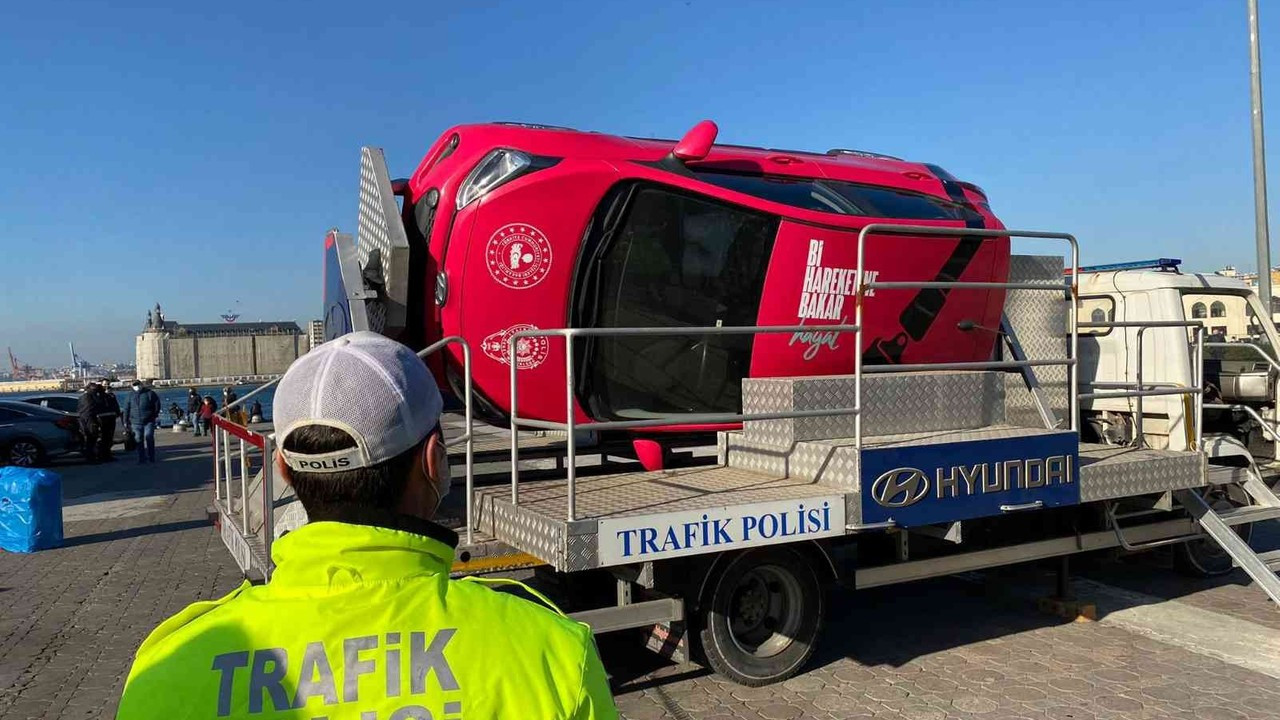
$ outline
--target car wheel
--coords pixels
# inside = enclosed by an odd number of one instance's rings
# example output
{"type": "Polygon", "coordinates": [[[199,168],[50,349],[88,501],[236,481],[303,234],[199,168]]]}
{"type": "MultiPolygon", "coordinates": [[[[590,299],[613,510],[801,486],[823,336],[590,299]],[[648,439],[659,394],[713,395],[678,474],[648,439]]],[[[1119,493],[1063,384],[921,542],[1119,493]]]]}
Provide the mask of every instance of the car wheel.
{"type": "Polygon", "coordinates": [[[702,609],[700,640],[707,661],[715,671],[737,683],[748,686],[760,686],[784,680],[799,671],[812,654],[823,621],[825,589],[816,570],[806,556],[789,548],[768,548],[747,551],[732,557],[710,580],[702,609]]]}
{"type": "Polygon", "coordinates": [[[45,456],[43,448],[38,441],[28,438],[21,438],[9,444],[4,453],[4,458],[8,464],[20,467],[37,467],[44,464],[45,456]]]}

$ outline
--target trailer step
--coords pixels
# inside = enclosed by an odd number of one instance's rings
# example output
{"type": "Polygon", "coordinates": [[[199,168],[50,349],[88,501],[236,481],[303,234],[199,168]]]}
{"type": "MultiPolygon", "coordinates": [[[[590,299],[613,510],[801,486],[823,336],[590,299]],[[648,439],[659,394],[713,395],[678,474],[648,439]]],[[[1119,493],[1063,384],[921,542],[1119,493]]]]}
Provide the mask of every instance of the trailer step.
{"type": "Polygon", "coordinates": [[[1280,571],[1280,550],[1275,550],[1258,554],[1258,558],[1270,569],[1274,571],[1280,571]]]}
{"type": "Polygon", "coordinates": [[[1239,507],[1215,513],[1227,526],[1233,526],[1280,518],[1280,507],[1274,507],[1257,505],[1239,507]]]}
{"type": "Polygon", "coordinates": [[[1218,513],[1194,490],[1178,490],[1176,496],[1180,503],[1229,556],[1244,570],[1274,602],[1280,603],[1280,580],[1271,564],[1273,553],[1266,553],[1266,559],[1257,553],[1232,529],[1231,525],[1276,517],[1276,508],[1251,506],[1218,513]]]}

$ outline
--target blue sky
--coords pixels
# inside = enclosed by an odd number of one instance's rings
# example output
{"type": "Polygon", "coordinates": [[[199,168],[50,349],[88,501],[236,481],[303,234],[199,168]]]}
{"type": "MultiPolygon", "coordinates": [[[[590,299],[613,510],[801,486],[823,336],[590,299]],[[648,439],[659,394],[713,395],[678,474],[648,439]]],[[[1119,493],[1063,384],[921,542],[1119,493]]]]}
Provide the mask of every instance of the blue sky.
{"type": "MultiPolygon", "coordinates": [[[[1077,233],[1086,263],[1174,254],[1196,269],[1254,265],[1246,3],[1196,0],[1078,0],[1072,3],[970,1],[738,2],[699,0],[628,2],[286,3],[70,3],[53,1],[10,6],[0,27],[0,268],[0,342],[31,364],[63,363],[68,339],[92,361],[128,360],[147,309],[159,300],[172,320],[200,323],[234,307],[245,320],[318,318],[321,299],[321,241],[328,227],[355,228],[358,147],[364,143],[385,147],[393,174],[407,175],[442,129],[459,122],[502,119],[536,121],[625,134],[677,136],[704,116],[719,122],[722,141],[804,149],[857,147],[935,163],[983,186],[1006,225],[1077,233]]],[[[1280,14],[1262,7],[1264,79],[1280,83],[1280,14]]],[[[1273,186],[1280,191],[1280,107],[1270,107],[1273,186]]]]}

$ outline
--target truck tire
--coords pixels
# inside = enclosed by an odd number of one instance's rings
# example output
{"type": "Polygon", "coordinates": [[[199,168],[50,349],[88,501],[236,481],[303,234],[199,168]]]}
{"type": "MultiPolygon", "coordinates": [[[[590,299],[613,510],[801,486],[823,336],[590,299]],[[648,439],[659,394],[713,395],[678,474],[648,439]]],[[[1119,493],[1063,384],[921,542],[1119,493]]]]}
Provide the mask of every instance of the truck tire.
{"type": "Polygon", "coordinates": [[[792,548],[773,547],[741,552],[731,557],[717,568],[709,579],[700,606],[701,619],[699,637],[706,660],[717,673],[739,684],[756,687],[778,682],[794,675],[810,657],[823,622],[826,590],[817,571],[808,557],[792,548]]]}
{"type": "MultiPolygon", "coordinates": [[[[1201,578],[1211,578],[1230,574],[1234,569],[1233,559],[1211,538],[1208,537],[1176,545],[1174,549],[1174,567],[1180,574],[1201,578]]],[[[1239,507],[1241,503],[1233,501],[1225,491],[1216,491],[1207,501],[1215,511],[1229,510],[1235,507],[1239,507]]],[[[1235,531],[1246,543],[1250,543],[1253,527],[1251,522],[1233,527],[1235,531]]]]}

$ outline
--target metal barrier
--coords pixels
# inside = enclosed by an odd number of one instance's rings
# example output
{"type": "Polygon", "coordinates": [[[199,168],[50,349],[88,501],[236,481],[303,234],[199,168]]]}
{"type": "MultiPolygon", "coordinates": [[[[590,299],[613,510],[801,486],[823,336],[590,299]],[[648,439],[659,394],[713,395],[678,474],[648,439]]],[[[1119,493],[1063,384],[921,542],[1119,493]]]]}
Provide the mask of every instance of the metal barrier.
{"type": "Polygon", "coordinates": [[[1204,347],[1215,348],[1237,348],[1246,347],[1256,353],[1270,365],[1275,371],[1280,371],[1280,364],[1260,347],[1252,342],[1244,342],[1230,343],[1213,341],[1204,343],[1204,347]]]}
{"type": "MultiPolygon", "coordinates": [[[[230,421],[220,413],[213,416],[213,442],[215,501],[224,523],[223,539],[246,573],[252,564],[251,540],[259,540],[265,557],[262,559],[264,579],[269,580],[273,567],[271,552],[274,536],[275,469],[274,464],[275,434],[260,433],[230,421]],[[249,448],[255,448],[261,452],[263,526],[259,534],[251,527],[248,498],[252,463],[248,455],[249,448]],[[226,528],[225,523],[236,519],[235,470],[239,464],[239,527],[226,528]],[[228,534],[238,532],[238,539],[228,534]]],[[[462,346],[465,400],[464,405],[465,432],[462,436],[445,440],[447,448],[465,443],[465,524],[465,537],[468,544],[474,543],[474,442],[471,350],[466,340],[459,336],[448,336],[430,345],[417,353],[422,359],[454,343],[462,346]]],[[[260,387],[222,409],[222,413],[276,384],[277,380],[260,387]]]]}
{"type": "Polygon", "coordinates": [[[1077,394],[1078,400],[1131,397],[1135,399],[1134,410],[1136,416],[1134,446],[1142,448],[1145,442],[1143,397],[1180,395],[1194,398],[1194,442],[1191,449],[1199,451],[1203,445],[1204,371],[1205,326],[1200,321],[1179,321],[1112,321],[1079,323],[1077,327],[1088,329],[1137,328],[1136,370],[1134,383],[1107,382],[1090,384],[1104,389],[1119,388],[1118,392],[1094,392],[1077,394]],[[1191,387],[1170,387],[1161,390],[1155,386],[1167,383],[1145,383],[1143,376],[1143,338],[1146,330],[1154,328],[1183,328],[1192,330],[1196,351],[1191,361],[1191,387]]]}
{"type": "Polygon", "coordinates": [[[861,412],[862,400],[862,377],[864,373],[894,373],[945,370],[991,370],[1063,365],[1068,367],[1070,381],[1071,430],[1078,431],[1076,306],[1078,265],[1078,246],[1074,237],[1068,234],[1010,230],[987,230],[889,224],[869,224],[859,232],[858,249],[856,320],[855,324],[660,328],[579,328],[527,330],[509,336],[507,352],[510,383],[510,431],[511,503],[519,504],[519,429],[523,427],[567,432],[566,453],[567,521],[576,521],[576,430],[614,430],[697,424],[738,423],[748,421],[843,415],[854,415],[856,448],[862,450],[861,412]],[[812,331],[816,326],[828,331],[855,333],[855,400],[854,407],[777,413],[738,414],[694,413],[640,420],[576,422],[574,338],[578,337],[715,335],[754,334],[812,331]],[[862,366],[862,310],[867,291],[875,289],[919,289],[923,288],[1018,289],[1069,293],[1071,346],[1070,357],[1034,360],[862,366]],[[1035,283],[936,281],[921,282],[867,281],[864,269],[865,239],[871,233],[984,238],[1018,237],[1067,241],[1071,252],[1071,285],[1052,282],[1035,283]],[[558,422],[519,418],[518,412],[518,379],[517,346],[522,339],[557,336],[565,338],[565,393],[566,421],[558,422]]]}
{"type": "MultiPolygon", "coordinates": [[[[1078,243],[1071,234],[1034,231],[971,229],[874,223],[862,228],[858,235],[857,256],[857,276],[859,284],[855,309],[856,340],[855,371],[855,405],[862,405],[862,379],[865,372],[882,373],[909,372],[939,370],[970,370],[1007,369],[1063,365],[1068,369],[1068,409],[1071,431],[1079,431],[1078,391],[1078,340],[1076,299],[1078,295],[1078,243]],[[1069,327],[1070,339],[1068,357],[1037,360],[945,363],[934,364],[863,366],[862,353],[863,342],[862,323],[864,302],[867,292],[878,289],[992,289],[1045,291],[1061,293],[1069,288],[1069,327]],[[1071,270],[1069,287],[1059,283],[971,282],[957,281],[867,281],[865,271],[866,238],[871,234],[977,238],[1017,238],[1063,240],[1070,246],[1071,270]]],[[[855,443],[859,453],[862,448],[861,415],[855,417],[855,443]]]]}
{"type": "Polygon", "coordinates": [[[248,572],[253,562],[248,540],[256,534],[251,531],[249,516],[249,491],[251,462],[247,448],[256,448],[261,454],[263,528],[261,535],[265,556],[263,569],[264,579],[269,579],[272,569],[271,546],[274,535],[274,476],[274,436],[253,431],[215,414],[212,419],[215,493],[215,503],[220,511],[224,540],[233,551],[242,570],[248,572]],[[239,464],[239,493],[240,517],[239,538],[235,548],[231,548],[233,542],[227,535],[226,522],[234,520],[236,514],[235,469],[239,464]],[[239,463],[233,463],[233,455],[238,457],[239,463]],[[237,444],[233,445],[232,438],[236,438],[237,444]]]}
{"type": "Polygon", "coordinates": [[[727,326],[671,328],[578,328],[522,331],[514,334],[508,340],[508,360],[510,368],[510,433],[511,495],[513,505],[518,505],[519,459],[519,426],[567,432],[566,476],[568,500],[567,520],[576,521],[576,430],[613,430],[697,424],[737,423],[752,420],[766,420],[838,415],[858,415],[861,407],[755,414],[711,413],[685,414],[643,420],[576,422],[575,376],[573,342],[576,337],[719,335],[748,335],[812,331],[819,326],[825,331],[856,332],[859,326],[842,324],[817,326],[796,324],[783,326],[727,326]],[[517,344],[521,338],[564,337],[566,353],[566,422],[556,422],[518,418],[517,344]]]}

